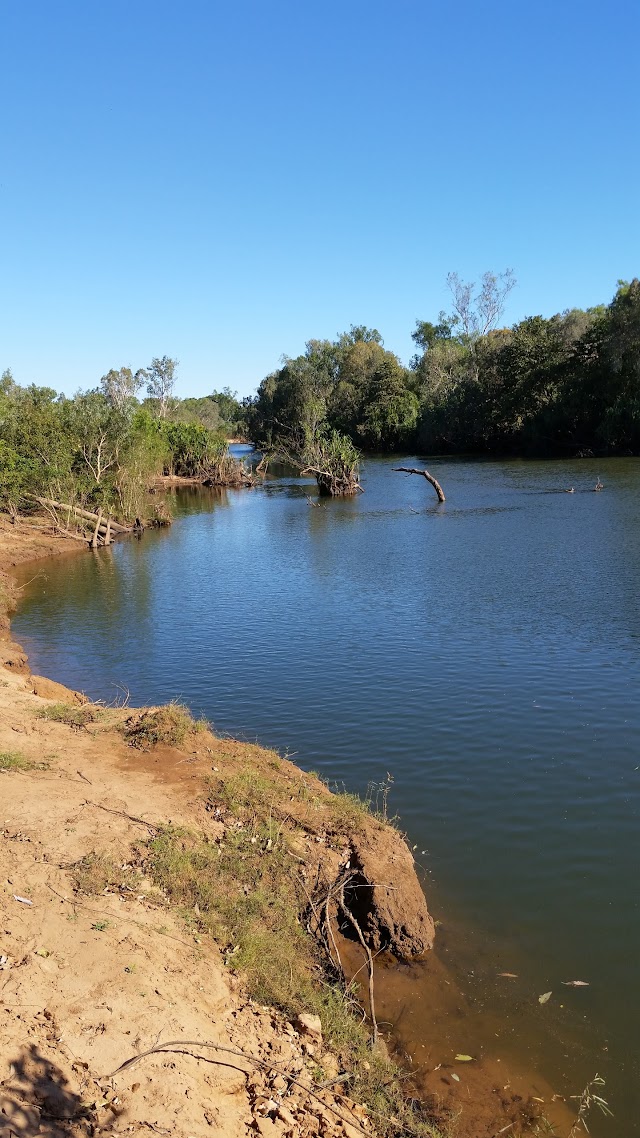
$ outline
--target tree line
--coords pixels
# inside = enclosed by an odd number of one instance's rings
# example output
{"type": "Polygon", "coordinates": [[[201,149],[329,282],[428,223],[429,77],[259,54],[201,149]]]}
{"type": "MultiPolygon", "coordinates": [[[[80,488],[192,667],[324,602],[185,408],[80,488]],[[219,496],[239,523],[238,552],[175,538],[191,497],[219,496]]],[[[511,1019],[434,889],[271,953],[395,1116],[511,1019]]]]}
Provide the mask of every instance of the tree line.
{"type": "Polygon", "coordinates": [[[512,272],[485,273],[477,286],[453,273],[446,279],[452,296],[452,312],[440,312],[437,321],[418,320],[412,335],[417,350],[408,367],[386,348],[378,330],[356,325],[335,340],[310,340],[303,355],[284,359],[282,366],[264,379],[246,411],[249,434],[260,446],[277,449],[279,442],[302,451],[316,438],[344,436],[359,448],[382,451],[416,450],[425,453],[477,453],[543,455],[627,454],[640,452],[640,281],[620,282],[611,303],[587,309],[570,309],[551,317],[531,316],[508,327],[500,327],[506,299],[515,282],[512,272]]]}
{"type": "Polygon", "coordinates": [[[178,400],[174,394],[177,361],[166,356],[154,359],[149,367],[135,372],[126,367],[107,371],[97,387],[68,398],[43,385],[20,386],[6,370],[0,379],[0,508],[14,515],[34,508],[34,499],[40,497],[94,511],[100,509],[126,521],[146,514],[147,491],[159,475],[209,476],[216,482],[234,478],[227,451],[227,438],[245,432],[244,409],[229,388],[199,399],[178,400]],[[146,398],[140,400],[138,394],[145,386],[146,398]]]}

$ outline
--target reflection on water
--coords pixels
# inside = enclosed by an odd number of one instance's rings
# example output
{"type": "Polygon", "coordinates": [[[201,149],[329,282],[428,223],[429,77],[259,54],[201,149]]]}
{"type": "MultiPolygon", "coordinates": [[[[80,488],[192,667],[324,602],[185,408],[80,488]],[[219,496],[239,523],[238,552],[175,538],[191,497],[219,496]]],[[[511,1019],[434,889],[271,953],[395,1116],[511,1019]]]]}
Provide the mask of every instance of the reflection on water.
{"type": "Polygon", "coordinates": [[[101,552],[46,563],[47,578],[29,585],[14,626],[36,670],[108,700],[122,684],[137,704],[182,698],[222,730],[294,752],[299,763],[357,791],[394,774],[394,804],[424,866],[431,906],[443,921],[440,942],[474,1006],[505,1024],[499,1042],[533,1055],[557,1089],[573,1091],[600,1070],[617,1117],[612,1125],[593,1119],[592,1134],[638,1134],[637,975],[640,923],[637,898],[638,730],[640,723],[640,461],[634,460],[481,463],[452,460],[433,462],[448,498],[441,507],[424,481],[391,472],[396,459],[366,462],[363,495],[343,501],[319,501],[310,482],[286,476],[262,489],[176,492],[177,524],[101,552]],[[519,973],[507,990],[495,978],[498,971],[519,973]],[[590,982],[588,989],[562,986],[573,978],[590,982]],[[542,1008],[536,997],[551,989],[553,998],[542,1008]],[[606,489],[590,492],[599,474],[606,489]]]}

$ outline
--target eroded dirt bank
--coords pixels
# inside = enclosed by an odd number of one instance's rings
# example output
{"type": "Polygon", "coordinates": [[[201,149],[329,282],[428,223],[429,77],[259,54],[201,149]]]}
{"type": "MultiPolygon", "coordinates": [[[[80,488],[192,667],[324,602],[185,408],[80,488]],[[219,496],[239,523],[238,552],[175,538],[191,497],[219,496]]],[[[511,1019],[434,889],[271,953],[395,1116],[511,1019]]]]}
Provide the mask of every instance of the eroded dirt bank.
{"type": "MultiPolygon", "coordinates": [[[[6,770],[0,770],[0,1135],[151,1133],[187,1135],[421,1133],[476,1138],[523,1133],[540,1110],[525,1088],[510,1092],[501,1072],[481,1064],[460,1083],[449,1077],[450,1056],[429,1055],[437,1074],[420,1084],[429,1110],[394,1121],[379,1054],[365,1055],[327,999],[308,996],[327,983],[320,964],[361,968],[353,927],[347,931],[343,901],[373,952],[389,947],[406,960],[430,950],[434,928],[406,845],[397,833],[272,752],[191,729],[168,745],[153,716],[125,710],[84,708],[82,697],[46,679],[31,676],[25,654],[10,640],[8,617],[1,625],[0,748],[6,770]],[[117,1067],[144,1051],[172,1040],[200,1040],[245,1053],[245,1057],[186,1045],[151,1055],[115,1075],[117,1067]],[[317,939],[318,953],[297,976],[291,962],[302,950],[303,925],[317,939]],[[302,902],[296,913],[269,903],[268,886],[283,894],[285,880],[302,902]],[[274,923],[272,940],[261,940],[250,921],[274,923]],[[236,874],[235,893],[217,869],[236,874]],[[263,909],[253,914],[251,900],[261,894],[263,909]],[[353,1078],[321,1088],[345,1073],[353,1078]],[[274,966],[261,969],[260,952],[274,966]],[[312,1009],[306,1024],[295,1017],[312,1009]]],[[[32,528],[0,522],[0,572],[5,601],[16,596],[9,569],[21,562],[69,551],[69,543],[32,528]]]]}

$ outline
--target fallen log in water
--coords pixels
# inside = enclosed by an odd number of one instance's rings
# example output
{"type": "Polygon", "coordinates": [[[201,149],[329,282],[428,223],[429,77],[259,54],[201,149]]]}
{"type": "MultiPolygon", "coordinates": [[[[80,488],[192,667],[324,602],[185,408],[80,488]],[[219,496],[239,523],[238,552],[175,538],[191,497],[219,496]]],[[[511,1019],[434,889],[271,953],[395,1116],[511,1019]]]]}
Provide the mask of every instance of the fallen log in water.
{"type": "Polygon", "coordinates": [[[425,469],[409,468],[399,467],[401,468],[392,468],[396,472],[404,472],[410,474],[422,475],[435,489],[440,503],[446,502],[445,496],[441,486],[437,480],[425,469]]]}
{"type": "MultiPolygon", "coordinates": [[[[102,510],[99,515],[67,503],[57,502],[53,500],[35,495],[24,495],[32,500],[36,501],[42,505],[54,509],[73,513],[82,518],[93,522],[94,524],[100,522],[100,528],[107,529],[107,521],[102,518],[102,510]]],[[[111,530],[115,533],[128,533],[133,532],[131,528],[111,520],[110,525],[111,530]]]]}

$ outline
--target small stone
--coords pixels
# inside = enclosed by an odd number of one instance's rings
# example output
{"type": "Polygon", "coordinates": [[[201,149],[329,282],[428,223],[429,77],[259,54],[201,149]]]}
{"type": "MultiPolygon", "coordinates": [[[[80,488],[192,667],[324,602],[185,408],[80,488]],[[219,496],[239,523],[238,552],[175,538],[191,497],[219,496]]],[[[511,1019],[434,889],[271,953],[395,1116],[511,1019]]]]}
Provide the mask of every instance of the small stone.
{"type": "Polygon", "coordinates": [[[316,1015],[308,1013],[302,1013],[296,1017],[294,1025],[300,1033],[309,1037],[318,1043],[322,1043],[322,1027],[320,1017],[316,1015]]]}
{"type": "Polygon", "coordinates": [[[289,1127],[295,1128],[295,1120],[291,1112],[282,1104],[278,1104],[277,1117],[289,1127]]]}
{"type": "Polygon", "coordinates": [[[340,1066],[337,1058],[332,1052],[326,1052],[320,1060],[320,1065],[324,1072],[327,1079],[336,1079],[340,1073],[340,1066]]]}

